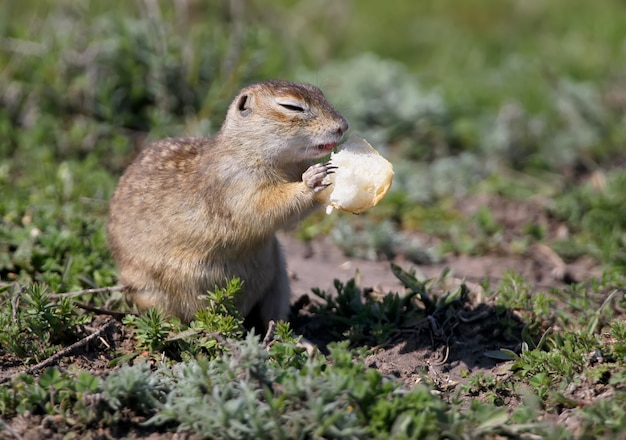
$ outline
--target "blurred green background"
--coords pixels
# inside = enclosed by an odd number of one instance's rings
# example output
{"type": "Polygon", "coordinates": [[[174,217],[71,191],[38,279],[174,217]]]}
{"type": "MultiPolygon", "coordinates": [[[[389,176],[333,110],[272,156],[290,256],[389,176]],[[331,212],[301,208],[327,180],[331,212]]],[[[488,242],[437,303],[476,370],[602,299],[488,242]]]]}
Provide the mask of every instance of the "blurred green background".
{"type": "Polygon", "coordinates": [[[616,0],[526,0],[330,1],[242,0],[220,1],[132,1],[4,0],[0,7],[0,278],[4,280],[43,281],[56,290],[114,284],[116,275],[106,247],[103,225],[108,200],[122,171],[145,143],[163,136],[208,135],[219,129],[227,105],[240,87],[269,77],[311,82],[321,87],[331,102],[350,120],[352,132],[362,135],[395,163],[396,175],[392,191],[382,203],[363,216],[315,216],[300,226],[300,236],[307,239],[329,233],[346,253],[371,258],[392,257],[401,254],[420,263],[438,261],[452,254],[482,254],[501,250],[502,240],[510,240],[509,252],[522,252],[536,241],[548,242],[566,261],[588,255],[606,268],[623,271],[626,266],[626,39],[626,3],[616,0]],[[487,206],[468,216],[461,204],[481,194],[490,200],[539,204],[553,222],[566,225],[569,233],[559,235],[530,218],[512,237],[504,238],[504,226],[487,206]]]}

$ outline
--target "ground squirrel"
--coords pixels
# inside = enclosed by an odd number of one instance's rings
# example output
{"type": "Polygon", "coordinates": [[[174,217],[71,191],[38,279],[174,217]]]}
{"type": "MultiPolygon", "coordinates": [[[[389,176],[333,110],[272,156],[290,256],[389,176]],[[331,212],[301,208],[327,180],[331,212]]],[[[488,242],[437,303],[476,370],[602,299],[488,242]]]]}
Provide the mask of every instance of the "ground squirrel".
{"type": "Polygon", "coordinates": [[[199,296],[235,277],[243,280],[243,292],[235,302],[243,317],[254,314],[253,322],[266,325],[269,320],[287,319],[290,291],[284,258],[275,234],[278,229],[310,213],[318,204],[313,196],[326,187],[322,179],[334,171],[330,165],[313,163],[331,152],[349,128],[346,119],[331,106],[316,86],[273,80],[251,85],[241,90],[230,106],[223,124],[218,133],[211,138],[171,138],[155,142],[142,151],[122,176],[111,201],[107,227],[110,249],[120,271],[120,282],[126,286],[140,309],[156,306],[188,323],[203,304],[199,296]]]}

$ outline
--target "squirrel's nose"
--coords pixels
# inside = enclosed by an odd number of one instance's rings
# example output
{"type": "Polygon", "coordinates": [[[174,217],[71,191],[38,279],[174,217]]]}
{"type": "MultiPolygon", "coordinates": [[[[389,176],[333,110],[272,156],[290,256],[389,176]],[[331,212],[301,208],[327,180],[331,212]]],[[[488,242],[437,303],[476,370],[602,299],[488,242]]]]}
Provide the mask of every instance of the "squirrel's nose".
{"type": "Polygon", "coordinates": [[[349,124],[346,119],[342,117],[340,121],[339,122],[338,126],[335,131],[338,135],[343,135],[349,128],[349,124]]]}

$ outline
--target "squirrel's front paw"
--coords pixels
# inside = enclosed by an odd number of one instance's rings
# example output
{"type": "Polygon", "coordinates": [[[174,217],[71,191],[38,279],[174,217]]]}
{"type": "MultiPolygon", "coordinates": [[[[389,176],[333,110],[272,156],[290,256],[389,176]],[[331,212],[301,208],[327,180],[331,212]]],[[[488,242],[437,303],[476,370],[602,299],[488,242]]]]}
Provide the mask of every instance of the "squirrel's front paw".
{"type": "Polygon", "coordinates": [[[314,193],[318,193],[328,187],[332,183],[325,183],[324,180],[326,176],[333,173],[337,167],[330,164],[330,161],[325,163],[319,163],[313,165],[306,170],[302,176],[303,181],[314,193]]]}

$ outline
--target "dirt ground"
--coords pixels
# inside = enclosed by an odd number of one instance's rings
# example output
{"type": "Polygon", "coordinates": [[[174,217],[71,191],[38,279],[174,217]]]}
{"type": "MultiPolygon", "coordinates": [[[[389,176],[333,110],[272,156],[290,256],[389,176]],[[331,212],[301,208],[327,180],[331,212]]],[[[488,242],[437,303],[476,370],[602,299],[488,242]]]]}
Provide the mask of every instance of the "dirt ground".
{"type": "MultiPolygon", "coordinates": [[[[453,334],[437,337],[435,328],[422,328],[379,350],[368,358],[368,366],[379,369],[382,373],[401,379],[408,387],[419,381],[425,373],[443,389],[459,383],[466,374],[480,371],[499,374],[498,362],[483,353],[504,348],[519,351],[519,340],[502,335],[496,310],[490,304],[478,282],[488,277],[494,286],[509,268],[522,275],[538,289],[562,286],[573,276],[587,278],[598,273],[591,262],[582,260],[568,266],[551,253],[549,249],[539,246],[526,256],[514,256],[448,257],[444,263],[418,266],[399,257],[392,261],[405,269],[413,269],[420,280],[436,278],[448,267],[451,271],[450,282],[457,285],[465,281],[473,295],[470,308],[459,311],[465,319],[457,323],[453,334]]],[[[392,272],[389,261],[369,261],[356,258],[347,258],[329,239],[305,244],[283,234],[280,238],[286,254],[292,282],[293,301],[297,301],[303,294],[311,297],[311,287],[316,286],[334,293],[333,280],[347,281],[358,273],[361,288],[384,294],[390,292],[403,292],[404,288],[392,272]]],[[[313,323],[315,329],[297,328],[306,338],[318,333],[322,329],[313,323]]],[[[519,331],[524,326],[520,320],[519,331]]]]}
{"type": "MultiPolygon", "coordinates": [[[[361,289],[370,289],[381,294],[403,291],[403,286],[393,274],[390,266],[392,262],[407,270],[414,270],[419,281],[439,277],[447,267],[450,271],[449,283],[458,285],[465,282],[471,292],[471,302],[462,310],[456,310],[460,318],[454,324],[454,331],[441,334],[436,321],[408,333],[393,344],[382,347],[367,359],[370,366],[378,369],[383,373],[400,379],[409,387],[426,375],[443,389],[459,384],[467,374],[482,371],[486,374],[508,374],[500,371],[499,362],[485,355],[489,351],[505,348],[520,352],[520,342],[518,338],[524,323],[519,320],[516,337],[502,333],[499,313],[484,293],[479,283],[487,278],[494,287],[509,269],[521,275],[538,290],[545,290],[601,276],[600,270],[592,260],[584,257],[574,262],[566,263],[546,244],[533,244],[522,256],[510,251],[508,244],[521,234],[525,225],[531,222],[544,226],[549,238],[561,237],[569,233],[564,225],[551,218],[541,201],[514,202],[491,196],[479,196],[461,201],[457,208],[469,217],[483,206],[489,207],[494,217],[505,229],[501,247],[497,252],[481,256],[449,255],[440,264],[416,265],[399,256],[392,261],[370,261],[346,257],[328,238],[306,244],[298,241],[285,234],[279,236],[285,251],[291,278],[294,301],[310,293],[313,286],[332,292],[334,278],[344,282],[358,274],[361,289]]],[[[319,324],[313,329],[296,327],[306,338],[324,331],[319,324]]]]}

